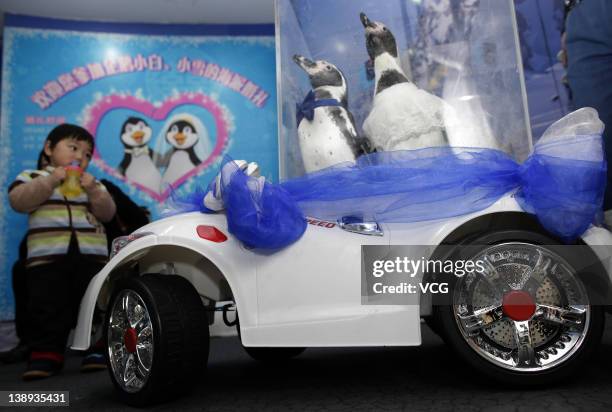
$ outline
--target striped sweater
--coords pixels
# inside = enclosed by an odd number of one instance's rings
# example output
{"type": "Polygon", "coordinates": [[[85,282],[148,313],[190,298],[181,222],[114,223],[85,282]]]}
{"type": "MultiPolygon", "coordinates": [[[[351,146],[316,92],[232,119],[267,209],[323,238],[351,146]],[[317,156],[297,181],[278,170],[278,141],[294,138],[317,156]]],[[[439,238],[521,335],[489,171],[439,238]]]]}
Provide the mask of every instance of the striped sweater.
{"type": "Polygon", "coordinates": [[[27,234],[27,267],[52,261],[68,252],[71,238],[75,237],[80,253],[104,262],[107,258],[107,243],[105,231],[101,223],[112,219],[116,208],[112,198],[101,183],[97,182],[94,188],[88,190],[77,197],[66,199],[59,190],[60,181],[52,175],[53,167],[48,167],[43,170],[26,170],[19,174],[16,179],[9,187],[9,200],[12,207],[18,212],[29,213],[29,226],[27,234]]]}

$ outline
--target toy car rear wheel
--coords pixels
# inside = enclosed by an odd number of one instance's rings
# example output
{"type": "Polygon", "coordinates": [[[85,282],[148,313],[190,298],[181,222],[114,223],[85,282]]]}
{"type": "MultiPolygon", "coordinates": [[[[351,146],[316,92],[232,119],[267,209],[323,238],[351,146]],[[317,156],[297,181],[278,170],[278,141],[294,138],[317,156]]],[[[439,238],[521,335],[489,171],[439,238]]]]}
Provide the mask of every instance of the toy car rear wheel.
{"type": "Polygon", "coordinates": [[[593,353],[601,339],[604,321],[603,307],[594,305],[591,291],[579,271],[580,263],[570,256],[562,256],[559,248],[548,246],[558,244],[555,240],[536,233],[518,232],[509,237],[505,234],[483,236],[472,241],[477,247],[464,258],[484,262],[485,270],[481,273],[476,272],[460,277],[452,276],[452,286],[446,304],[436,306],[436,316],[445,333],[445,340],[472,366],[487,376],[500,382],[527,386],[553,383],[573,375],[593,353]]]}
{"type": "Polygon", "coordinates": [[[190,390],[204,371],[208,357],[209,347],[209,334],[206,314],[200,298],[193,286],[182,277],[167,275],[145,275],[140,277],[126,279],[120,282],[113,295],[106,318],[105,327],[105,339],[107,346],[107,358],[110,377],[123,402],[133,406],[143,406],[168,400],[190,390]]]}

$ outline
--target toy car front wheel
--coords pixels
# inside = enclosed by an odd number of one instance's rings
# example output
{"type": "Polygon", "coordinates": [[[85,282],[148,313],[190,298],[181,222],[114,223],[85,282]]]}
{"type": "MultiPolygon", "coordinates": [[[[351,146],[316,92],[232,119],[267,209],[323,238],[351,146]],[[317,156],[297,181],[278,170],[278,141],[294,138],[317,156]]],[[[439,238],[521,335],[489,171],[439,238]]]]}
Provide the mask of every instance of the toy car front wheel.
{"type": "MultiPolygon", "coordinates": [[[[252,358],[259,361],[273,363],[285,361],[298,356],[304,352],[307,349],[303,347],[251,347],[243,346],[248,355],[252,358]]],[[[236,326],[238,334],[240,340],[242,340],[239,318],[237,316],[236,321],[236,326]]]]}
{"type": "Polygon", "coordinates": [[[447,303],[436,308],[438,322],[444,330],[446,340],[468,363],[488,376],[502,382],[523,385],[548,384],[572,375],[593,352],[601,338],[604,320],[603,307],[593,305],[591,294],[578,269],[578,262],[560,254],[558,248],[547,246],[556,242],[539,235],[522,234],[509,241],[495,241],[495,236],[476,240],[474,244],[491,243],[480,246],[468,258],[475,262],[483,261],[485,270],[481,273],[475,272],[456,278],[447,303]]]}
{"type": "Polygon", "coordinates": [[[141,277],[126,279],[119,284],[115,291],[106,317],[105,338],[107,345],[107,357],[111,379],[120,396],[125,403],[135,406],[142,406],[170,399],[191,388],[203,372],[208,358],[209,342],[208,324],[204,308],[196,291],[188,281],[178,276],[162,275],[145,275],[141,277]]]}

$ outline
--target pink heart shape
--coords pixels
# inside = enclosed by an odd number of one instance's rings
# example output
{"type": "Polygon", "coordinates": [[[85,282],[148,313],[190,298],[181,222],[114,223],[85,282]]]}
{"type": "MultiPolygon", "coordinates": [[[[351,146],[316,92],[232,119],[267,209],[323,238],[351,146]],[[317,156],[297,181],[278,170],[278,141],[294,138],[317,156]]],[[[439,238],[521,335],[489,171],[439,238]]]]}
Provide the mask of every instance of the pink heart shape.
{"type": "Polygon", "coordinates": [[[215,121],[217,134],[216,143],[210,155],[196,167],[175,181],[161,193],[157,193],[137,183],[125,178],[115,168],[108,165],[101,157],[99,152],[95,149],[92,162],[106,173],[140,189],[157,201],[163,201],[170,195],[171,191],[213,163],[216,159],[222,155],[229,139],[228,126],[225,120],[224,109],[208,96],[202,93],[184,93],[167,99],[158,107],[145,100],[133,96],[113,94],[105,97],[90,108],[86,116],[88,120],[84,126],[92,135],[96,136],[97,129],[105,114],[114,109],[128,109],[136,111],[156,121],[165,120],[169,113],[177,106],[187,104],[198,105],[211,113],[215,121]]]}

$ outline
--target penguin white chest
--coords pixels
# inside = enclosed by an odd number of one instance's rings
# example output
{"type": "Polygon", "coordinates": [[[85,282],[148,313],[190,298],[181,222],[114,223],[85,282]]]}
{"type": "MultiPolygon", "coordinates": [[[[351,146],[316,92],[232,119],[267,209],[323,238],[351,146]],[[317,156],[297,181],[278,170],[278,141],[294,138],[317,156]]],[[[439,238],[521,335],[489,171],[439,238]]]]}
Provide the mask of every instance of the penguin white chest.
{"type": "Polygon", "coordinates": [[[179,179],[190,171],[196,166],[191,160],[188,152],[184,150],[175,150],[172,154],[169,160],[168,166],[164,173],[163,178],[164,183],[172,183],[179,179]]]}
{"type": "Polygon", "coordinates": [[[303,119],[298,127],[299,146],[305,170],[307,173],[319,170],[345,161],[356,161],[355,152],[353,146],[353,140],[356,135],[356,131],[347,113],[343,108],[334,110],[334,114],[328,107],[315,108],[313,120],[303,119]]]}
{"type": "Polygon", "coordinates": [[[159,171],[154,165],[152,160],[148,154],[144,154],[132,157],[130,162],[125,171],[126,178],[155,192],[159,192],[161,180],[161,175],[159,171]]]}

